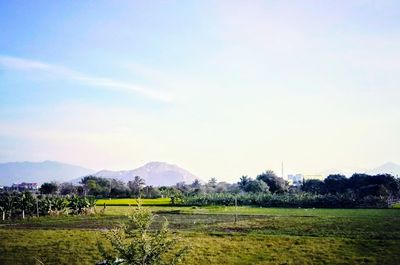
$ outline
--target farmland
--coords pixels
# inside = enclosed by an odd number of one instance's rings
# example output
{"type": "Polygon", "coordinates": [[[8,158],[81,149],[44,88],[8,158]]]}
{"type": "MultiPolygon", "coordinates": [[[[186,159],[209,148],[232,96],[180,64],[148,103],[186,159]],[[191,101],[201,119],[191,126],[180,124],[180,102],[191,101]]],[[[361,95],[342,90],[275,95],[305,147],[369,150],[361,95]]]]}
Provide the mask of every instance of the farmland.
{"type": "MultiPolygon", "coordinates": [[[[97,200],[97,205],[100,206],[106,204],[106,205],[115,206],[126,206],[135,205],[139,204],[137,199],[129,198],[124,198],[122,199],[103,199],[97,200]]],[[[141,199],[140,202],[143,205],[147,205],[151,206],[156,205],[169,205],[171,201],[170,198],[158,198],[154,199],[141,199]]]]}
{"type": "MultiPolygon", "coordinates": [[[[164,218],[168,219],[171,230],[180,236],[185,244],[191,245],[191,250],[185,264],[302,264],[306,263],[323,264],[398,264],[400,260],[400,211],[396,209],[295,209],[273,208],[238,207],[238,222],[234,223],[235,207],[191,207],[151,206],[152,211],[157,215],[155,224],[157,227],[164,218]]],[[[0,264],[37,264],[37,259],[46,264],[94,264],[100,257],[96,245],[96,241],[104,241],[102,231],[127,220],[126,214],[131,210],[128,206],[107,206],[105,213],[86,216],[48,216],[5,223],[0,226],[0,264]]],[[[98,213],[104,207],[97,206],[98,213]]]]}

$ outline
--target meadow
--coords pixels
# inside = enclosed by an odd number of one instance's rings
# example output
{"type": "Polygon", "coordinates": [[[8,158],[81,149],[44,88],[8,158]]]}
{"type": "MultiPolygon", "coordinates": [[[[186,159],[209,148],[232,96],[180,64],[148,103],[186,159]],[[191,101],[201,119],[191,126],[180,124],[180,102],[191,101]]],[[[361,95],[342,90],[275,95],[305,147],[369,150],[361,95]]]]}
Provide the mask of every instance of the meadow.
{"type": "MultiPolygon", "coordinates": [[[[303,209],[244,207],[224,207],[220,206],[204,207],[149,206],[156,215],[155,227],[167,217],[171,230],[182,238],[182,244],[189,244],[192,248],[184,264],[400,264],[400,209],[303,209]],[[235,224],[235,211],[239,217],[235,224]]],[[[107,206],[105,211],[101,214],[85,216],[48,216],[4,223],[0,225],[0,264],[40,264],[39,261],[45,264],[94,264],[100,257],[97,248],[97,241],[104,242],[103,231],[127,220],[127,214],[130,210],[130,206],[107,206]]],[[[104,206],[97,206],[98,213],[104,206]]]]}

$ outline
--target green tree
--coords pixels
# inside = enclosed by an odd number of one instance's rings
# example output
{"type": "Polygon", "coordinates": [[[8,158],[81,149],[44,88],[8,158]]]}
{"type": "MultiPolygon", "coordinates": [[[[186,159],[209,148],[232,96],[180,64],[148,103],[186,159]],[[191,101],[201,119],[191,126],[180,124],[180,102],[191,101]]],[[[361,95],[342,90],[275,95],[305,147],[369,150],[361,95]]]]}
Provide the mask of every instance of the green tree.
{"type": "Polygon", "coordinates": [[[142,191],[144,199],[145,198],[160,198],[162,195],[160,191],[157,187],[154,187],[150,185],[149,186],[145,186],[142,191]]]}
{"type": "Polygon", "coordinates": [[[268,170],[263,173],[257,176],[257,180],[259,180],[263,181],[269,186],[269,190],[273,193],[283,193],[287,191],[288,190],[288,186],[286,182],[283,178],[279,177],[271,170],[268,170]]]}
{"type": "Polygon", "coordinates": [[[54,194],[56,193],[58,189],[58,185],[56,183],[52,182],[50,183],[43,183],[39,189],[39,190],[41,194],[54,194]]]}
{"type": "Polygon", "coordinates": [[[212,188],[215,188],[217,184],[217,179],[213,177],[214,178],[211,178],[208,182],[208,186],[212,188]]]}
{"type": "Polygon", "coordinates": [[[198,179],[195,179],[192,183],[191,185],[190,183],[191,193],[194,194],[199,194],[203,192],[203,188],[202,185],[198,179]]]}
{"type": "Polygon", "coordinates": [[[117,179],[109,179],[111,187],[111,192],[110,197],[116,198],[114,197],[121,198],[125,198],[130,195],[130,191],[126,184],[122,181],[117,179]]]}
{"type": "Polygon", "coordinates": [[[320,180],[314,179],[308,179],[310,180],[305,180],[302,186],[302,190],[306,192],[308,192],[316,194],[323,194],[324,192],[324,182],[320,180]]]}
{"type": "Polygon", "coordinates": [[[392,196],[397,196],[399,193],[399,187],[398,183],[394,177],[389,174],[381,174],[375,175],[359,174],[355,173],[348,180],[348,188],[353,190],[357,195],[362,197],[364,196],[383,193],[384,194],[388,193],[387,196],[391,195],[392,196]],[[371,194],[364,195],[367,190],[371,190],[371,194]],[[386,192],[383,192],[382,187],[378,188],[379,185],[384,186],[386,192]],[[380,188],[382,192],[377,192],[380,188]],[[368,189],[363,187],[370,186],[368,189]],[[372,185],[376,185],[375,189],[372,185]]]}
{"type": "Polygon", "coordinates": [[[349,180],[343,175],[337,174],[331,174],[333,175],[329,175],[324,181],[325,187],[326,192],[334,194],[339,193],[344,193],[345,191],[348,187],[349,180]]]}
{"type": "Polygon", "coordinates": [[[139,203],[138,208],[134,208],[132,212],[129,216],[129,220],[128,224],[122,224],[118,227],[109,231],[105,235],[111,244],[113,250],[110,252],[105,250],[104,246],[99,243],[99,249],[103,256],[104,260],[96,264],[109,265],[163,265],[176,264],[180,263],[188,251],[188,247],[178,247],[179,238],[171,236],[168,229],[168,223],[166,219],[160,230],[150,231],[150,227],[154,220],[154,216],[149,209],[142,208],[139,203]]]}
{"type": "Polygon", "coordinates": [[[246,185],[244,188],[244,189],[246,192],[257,193],[264,192],[268,193],[269,191],[269,187],[264,181],[258,180],[250,180],[246,185]]]}
{"type": "Polygon", "coordinates": [[[128,186],[134,196],[139,197],[140,193],[143,188],[145,184],[145,180],[138,176],[136,176],[135,175],[134,180],[128,182],[128,186]]]}
{"type": "Polygon", "coordinates": [[[64,182],[59,185],[59,191],[61,195],[69,195],[76,194],[77,192],[77,187],[73,185],[74,184],[68,182],[64,182]]]}
{"type": "Polygon", "coordinates": [[[110,192],[112,187],[112,180],[106,178],[89,175],[82,178],[80,182],[83,185],[84,189],[89,195],[106,197],[110,196],[110,192]]]}
{"type": "Polygon", "coordinates": [[[159,188],[161,195],[168,198],[169,197],[171,201],[171,204],[174,205],[179,202],[181,202],[183,196],[182,192],[178,189],[174,187],[169,187],[163,186],[159,188]]]}
{"type": "Polygon", "coordinates": [[[240,189],[244,191],[245,191],[245,188],[247,184],[251,181],[251,180],[252,179],[247,176],[242,176],[241,178],[240,176],[240,181],[238,183],[240,189]]]}

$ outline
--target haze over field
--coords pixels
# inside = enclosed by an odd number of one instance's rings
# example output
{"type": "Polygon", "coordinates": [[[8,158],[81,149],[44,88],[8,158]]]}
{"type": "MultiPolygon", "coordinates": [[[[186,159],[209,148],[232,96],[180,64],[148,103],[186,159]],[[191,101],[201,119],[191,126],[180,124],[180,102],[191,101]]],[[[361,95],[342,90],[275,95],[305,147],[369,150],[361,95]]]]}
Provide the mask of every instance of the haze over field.
{"type": "Polygon", "coordinates": [[[400,162],[400,88],[400,1],[252,1],[250,6],[247,1],[33,1],[3,1],[0,5],[0,162],[56,160],[95,169],[106,168],[110,170],[132,169],[151,161],[171,161],[205,179],[216,177],[220,180],[234,181],[243,174],[254,176],[267,168],[280,172],[281,160],[285,165],[285,173],[318,173],[330,169],[369,169],[388,161],[400,162]]]}

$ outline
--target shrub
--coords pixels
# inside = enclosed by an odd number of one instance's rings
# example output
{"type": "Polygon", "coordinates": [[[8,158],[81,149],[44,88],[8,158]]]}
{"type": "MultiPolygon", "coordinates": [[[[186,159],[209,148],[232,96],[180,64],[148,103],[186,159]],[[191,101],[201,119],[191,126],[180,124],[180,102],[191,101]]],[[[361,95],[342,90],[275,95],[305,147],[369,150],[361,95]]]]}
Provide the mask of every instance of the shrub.
{"type": "Polygon", "coordinates": [[[150,231],[150,227],[153,222],[154,216],[149,209],[142,208],[139,204],[130,214],[128,224],[122,224],[118,227],[104,234],[113,247],[112,251],[106,251],[102,244],[97,244],[104,260],[98,263],[100,265],[114,265],[118,264],[123,265],[150,265],[177,264],[181,262],[183,257],[187,253],[188,247],[179,248],[177,245],[179,239],[170,235],[168,228],[168,223],[166,219],[160,230],[154,231],[150,231]]]}

